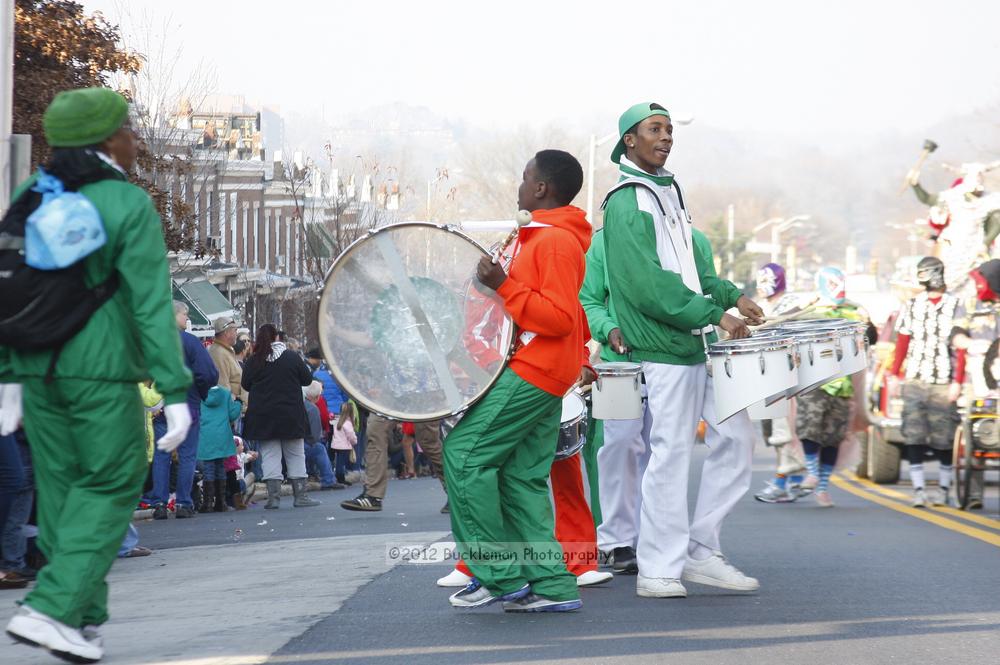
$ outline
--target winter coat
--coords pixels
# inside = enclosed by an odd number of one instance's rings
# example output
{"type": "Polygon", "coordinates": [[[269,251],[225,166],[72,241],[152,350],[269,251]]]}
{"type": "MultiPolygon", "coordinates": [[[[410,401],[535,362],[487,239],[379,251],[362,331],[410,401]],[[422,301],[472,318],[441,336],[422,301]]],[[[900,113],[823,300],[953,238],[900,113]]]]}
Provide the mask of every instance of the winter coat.
{"type": "Polygon", "coordinates": [[[249,395],[249,405],[244,419],[243,438],[259,441],[281,439],[304,439],[308,434],[308,426],[301,388],[310,384],[313,378],[306,364],[294,351],[286,350],[275,360],[262,361],[252,357],[245,365],[241,384],[249,395]]]}
{"type": "Polygon", "coordinates": [[[216,341],[208,348],[208,352],[219,373],[218,384],[230,390],[234,398],[242,402],[242,410],[246,408],[246,399],[241,385],[242,369],[232,348],[227,346],[220,342],[216,341]]]}
{"type": "Polygon", "coordinates": [[[304,405],[306,412],[309,429],[304,443],[312,444],[324,442],[320,410],[317,405],[307,400],[304,400],[304,405]]]}
{"type": "Polygon", "coordinates": [[[231,423],[236,421],[240,414],[240,405],[232,396],[227,387],[215,386],[210,389],[206,398],[200,405],[200,426],[197,458],[201,460],[211,460],[220,459],[235,455],[236,451],[231,423]]]}
{"type": "Polygon", "coordinates": [[[331,444],[331,448],[335,450],[349,450],[357,444],[357,436],[350,420],[344,422],[342,427],[338,429],[335,422],[334,426],[331,444]]]}
{"type": "Polygon", "coordinates": [[[350,398],[333,378],[325,362],[318,367],[313,374],[315,380],[320,381],[323,385],[323,396],[326,402],[327,407],[330,413],[335,414],[340,413],[341,405],[350,398]]]}
{"type": "Polygon", "coordinates": [[[188,392],[187,400],[195,412],[202,401],[206,399],[211,388],[219,383],[219,374],[211,357],[199,339],[187,332],[180,331],[181,340],[185,362],[193,375],[194,381],[188,392]]]}

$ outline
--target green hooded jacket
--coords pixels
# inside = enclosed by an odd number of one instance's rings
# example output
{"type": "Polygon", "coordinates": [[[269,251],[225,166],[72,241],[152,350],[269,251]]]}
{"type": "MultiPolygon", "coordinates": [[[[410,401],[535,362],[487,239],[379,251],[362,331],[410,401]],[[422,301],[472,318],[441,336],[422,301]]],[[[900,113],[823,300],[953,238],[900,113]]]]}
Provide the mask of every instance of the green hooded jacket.
{"type": "Polygon", "coordinates": [[[654,221],[651,215],[640,210],[637,203],[635,186],[616,191],[608,200],[604,215],[604,246],[606,261],[606,274],[610,276],[610,300],[615,304],[615,314],[631,352],[632,360],[681,365],[699,364],[705,361],[702,337],[691,334],[692,330],[719,323],[726,310],[734,306],[742,293],[735,285],[716,276],[712,249],[706,236],[696,229],[692,229],[694,258],[705,297],[688,289],[679,274],[662,268],[657,254],[654,221]]]}
{"type": "MultiPolygon", "coordinates": [[[[113,382],[137,383],[152,377],[166,404],[183,403],[193,378],[184,363],[172,305],[171,282],[160,220],[149,196],[140,188],[125,181],[124,177],[107,167],[116,177],[81,186],[79,191],[92,202],[101,216],[107,236],[107,243],[85,259],[87,285],[92,287],[107,280],[114,270],[118,273],[120,285],[113,297],[94,313],[82,331],[66,343],[55,366],[54,377],[113,382]]],[[[52,351],[22,352],[0,345],[0,382],[18,382],[27,378],[41,378],[46,375],[52,351]]],[[[34,175],[16,189],[13,201],[35,183],[34,175]]]]}

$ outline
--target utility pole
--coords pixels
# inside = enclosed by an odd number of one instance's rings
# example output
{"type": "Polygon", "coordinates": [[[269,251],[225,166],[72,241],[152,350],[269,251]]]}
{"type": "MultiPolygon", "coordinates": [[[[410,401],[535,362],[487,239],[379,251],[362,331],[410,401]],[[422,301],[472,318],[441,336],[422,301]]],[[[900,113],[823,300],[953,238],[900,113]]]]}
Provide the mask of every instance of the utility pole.
{"type": "Polygon", "coordinates": [[[14,39],[14,0],[0,0],[0,215],[4,212],[8,206],[14,179],[11,158],[11,148],[13,101],[14,39]]]}

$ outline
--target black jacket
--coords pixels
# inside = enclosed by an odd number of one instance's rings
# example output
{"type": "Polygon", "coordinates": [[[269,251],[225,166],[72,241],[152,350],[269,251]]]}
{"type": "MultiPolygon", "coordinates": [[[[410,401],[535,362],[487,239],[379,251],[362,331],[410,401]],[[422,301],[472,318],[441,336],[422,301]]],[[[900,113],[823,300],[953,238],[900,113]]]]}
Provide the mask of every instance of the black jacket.
{"type": "Polygon", "coordinates": [[[273,362],[261,362],[250,358],[244,369],[241,385],[249,393],[249,405],[244,419],[243,437],[251,440],[296,439],[309,437],[309,429],[303,399],[302,387],[307,386],[313,381],[311,374],[303,360],[294,351],[286,350],[273,362]]]}

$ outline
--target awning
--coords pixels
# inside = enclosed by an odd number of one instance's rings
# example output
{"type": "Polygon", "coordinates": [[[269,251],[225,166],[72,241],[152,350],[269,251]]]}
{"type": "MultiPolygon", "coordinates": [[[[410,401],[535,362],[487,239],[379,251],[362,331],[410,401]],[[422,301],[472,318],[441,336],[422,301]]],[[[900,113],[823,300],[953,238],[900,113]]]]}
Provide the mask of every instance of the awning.
{"type": "Polygon", "coordinates": [[[217,288],[205,279],[197,279],[193,280],[174,281],[174,297],[186,303],[189,308],[189,316],[194,327],[210,327],[216,318],[228,316],[233,317],[235,312],[233,306],[217,288]]]}

